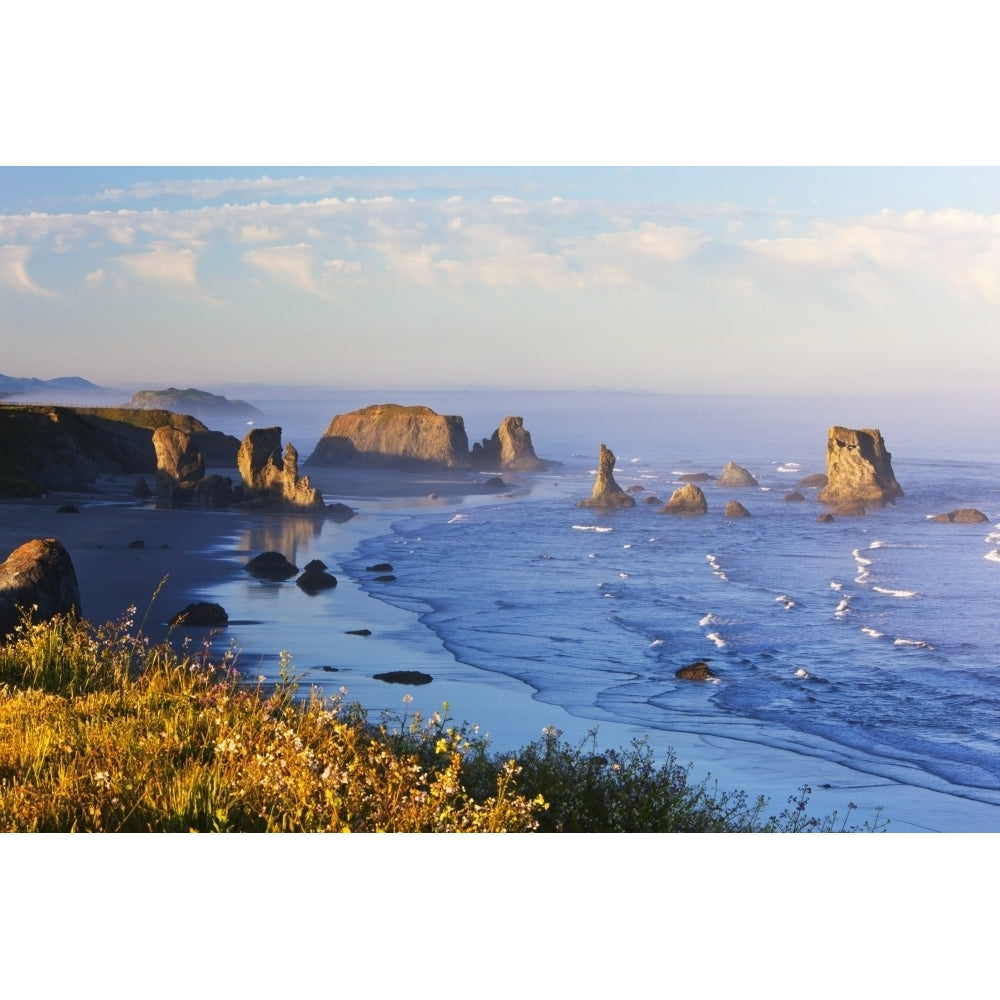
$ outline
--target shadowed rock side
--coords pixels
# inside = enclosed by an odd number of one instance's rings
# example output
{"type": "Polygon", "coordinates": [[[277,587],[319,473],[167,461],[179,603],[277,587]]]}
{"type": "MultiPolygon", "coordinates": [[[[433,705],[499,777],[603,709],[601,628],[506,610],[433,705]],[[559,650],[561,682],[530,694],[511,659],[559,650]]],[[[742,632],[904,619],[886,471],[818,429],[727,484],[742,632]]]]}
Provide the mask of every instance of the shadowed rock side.
{"type": "Polygon", "coordinates": [[[243,439],[237,457],[237,466],[243,481],[244,495],[251,502],[267,506],[289,506],[311,510],[325,510],[321,492],[310,486],[308,477],[298,477],[298,454],[291,442],[286,445],[283,458],[281,454],[281,427],[254,428],[243,439]]]}
{"type": "Polygon", "coordinates": [[[47,621],[56,615],[69,613],[74,608],[80,614],[80,593],[74,567],[66,549],[58,540],[50,538],[30,540],[14,550],[0,566],[0,642],[22,622],[19,608],[29,612],[32,622],[47,621]]]}
{"type": "Polygon", "coordinates": [[[855,430],[834,425],[828,432],[827,457],[827,484],[817,496],[819,502],[838,505],[861,505],[869,507],[883,507],[904,495],[894,475],[891,465],[891,455],[886,449],[881,433],[876,429],[855,430]]]}
{"type": "Polygon", "coordinates": [[[473,460],[495,463],[501,468],[513,470],[530,471],[542,469],[548,464],[536,456],[532,443],[530,433],[523,427],[523,418],[519,416],[507,416],[489,439],[484,439],[482,443],[473,446],[472,454],[473,460]]]}
{"type": "Polygon", "coordinates": [[[605,508],[632,507],[636,504],[634,498],[620,487],[614,479],[613,471],[616,459],[615,455],[602,443],[600,447],[599,466],[591,497],[578,503],[578,507],[605,508]]]}
{"type": "Polygon", "coordinates": [[[747,470],[731,461],[730,460],[723,469],[718,481],[719,486],[735,488],[740,487],[758,487],[758,480],[747,470]]]}
{"type": "Polygon", "coordinates": [[[967,524],[988,523],[989,519],[985,514],[977,509],[971,508],[964,508],[936,515],[930,520],[943,523],[956,523],[967,524]]]}
{"type": "Polygon", "coordinates": [[[232,482],[230,478],[217,475],[205,476],[205,463],[201,452],[192,436],[181,430],[162,425],[153,432],[152,439],[157,461],[157,504],[170,506],[188,504],[204,508],[228,507],[232,500],[232,482]]]}
{"type": "Polygon", "coordinates": [[[443,416],[424,406],[407,407],[395,404],[379,404],[334,417],[306,464],[311,465],[330,465],[361,464],[402,468],[450,468],[468,464],[469,446],[462,416],[443,416]]]}
{"type": "Polygon", "coordinates": [[[699,487],[692,483],[688,483],[682,487],[674,491],[669,501],[660,509],[660,513],[677,514],[692,514],[696,515],[708,513],[707,501],[703,492],[699,487]]]}

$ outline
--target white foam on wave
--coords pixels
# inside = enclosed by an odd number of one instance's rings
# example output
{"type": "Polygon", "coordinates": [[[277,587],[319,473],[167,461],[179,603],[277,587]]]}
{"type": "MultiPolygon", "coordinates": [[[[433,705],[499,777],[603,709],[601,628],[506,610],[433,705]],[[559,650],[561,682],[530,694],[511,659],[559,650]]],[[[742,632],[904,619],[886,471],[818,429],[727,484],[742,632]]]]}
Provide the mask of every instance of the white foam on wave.
{"type": "Polygon", "coordinates": [[[858,565],[865,566],[871,565],[872,561],[861,556],[859,550],[855,549],[851,554],[858,565]]]}
{"type": "Polygon", "coordinates": [[[850,611],[850,597],[847,596],[840,601],[833,614],[838,617],[845,617],[850,611]]]}
{"type": "Polygon", "coordinates": [[[660,639],[661,638],[656,638],[650,643],[650,647],[656,647],[660,646],[664,644],[664,640],[660,639]]]}
{"type": "Polygon", "coordinates": [[[632,543],[625,543],[623,546],[624,549],[629,549],[632,547],[631,544],[632,543]]]}
{"type": "Polygon", "coordinates": [[[800,463],[792,461],[778,465],[777,470],[780,473],[796,473],[801,471],[802,467],[800,463]]]}
{"type": "Polygon", "coordinates": [[[572,525],[573,530],[586,531],[591,531],[599,533],[605,533],[612,532],[614,529],[610,527],[594,525],[572,525]]]}
{"type": "Polygon", "coordinates": [[[883,638],[885,634],[871,627],[865,626],[860,628],[860,632],[873,638],[883,638]]]}
{"type": "Polygon", "coordinates": [[[985,555],[984,558],[988,560],[993,561],[1000,562],[1000,549],[995,549],[985,555]]]}
{"type": "Polygon", "coordinates": [[[929,642],[918,640],[913,640],[901,637],[894,640],[894,645],[899,646],[911,647],[918,648],[933,649],[933,646],[929,642]]]}
{"type": "Polygon", "coordinates": [[[873,540],[868,546],[868,550],[877,549],[881,548],[886,547],[887,543],[883,541],[879,540],[873,540]]]}
{"type": "Polygon", "coordinates": [[[876,586],[871,588],[876,592],[899,598],[906,598],[918,596],[917,592],[904,590],[897,590],[876,586]]]}
{"type": "Polygon", "coordinates": [[[831,589],[837,590],[838,591],[842,590],[843,584],[839,582],[835,581],[831,581],[830,585],[831,589]]]}
{"type": "Polygon", "coordinates": [[[870,575],[867,570],[862,570],[856,578],[854,582],[862,585],[867,583],[870,577],[870,575]]]}
{"type": "Polygon", "coordinates": [[[760,491],[765,492],[769,492],[773,489],[772,488],[767,486],[761,486],[760,491]]]}
{"type": "Polygon", "coordinates": [[[789,609],[795,606],[796,602],[787,595],[782,593],[775,597],[775,602],[782,602],[785,608],[789,609]]]}
{"type": "Polygon", "coordinates": [[[707,633],[706,638],[714,643],[717,648],[723,648],[726,644],[718,632],[707,633]]]}
{"type": "Polygon", "coordinates": [[[447,523],[451,524],[467,520],[468,517],[469,516],[461,513],[456,513],[451,517],[447,523]]]}
{"type": "Polygon", "coordinates": [[[994,530],[986,536],[984,540],[988,543],[1000,543],[1000,530],[994,530]]]}
{"type": "Polygon", "coordinates": [[[807,679],[811,676],[806,670],[802,668],[798,668],[793,675],[797,678],[803,679],[807,679]]]}
{"type": "Polygon", "coordinates": [[[624,579],[628,578],[628,574],[626,572],[622,571],[620,572],[619,573],[619,577],[624,579]]]}
{"type": "Polygon", "coordinates": [[[699,622],[699,625],[703,627],[721,623],[721,619],[713,613],[709,613],[702,618],[699,622]]]}

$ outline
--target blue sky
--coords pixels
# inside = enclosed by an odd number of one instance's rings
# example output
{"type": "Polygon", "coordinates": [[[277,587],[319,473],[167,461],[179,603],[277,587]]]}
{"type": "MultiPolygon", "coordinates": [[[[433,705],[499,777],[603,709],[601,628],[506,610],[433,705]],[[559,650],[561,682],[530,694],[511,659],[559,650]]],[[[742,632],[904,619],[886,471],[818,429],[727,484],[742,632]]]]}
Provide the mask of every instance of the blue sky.
{"type": "Polygon", "coordinates": [[[842,167],[594,168],[0,167],[0,300],[4,374],[50,377],[74,374],[108,385],[251,382],[397,388],[485,386],[770,393],[851,390],[988,390],[1000,360],[1000,170],[993,168],[842,167]]]}

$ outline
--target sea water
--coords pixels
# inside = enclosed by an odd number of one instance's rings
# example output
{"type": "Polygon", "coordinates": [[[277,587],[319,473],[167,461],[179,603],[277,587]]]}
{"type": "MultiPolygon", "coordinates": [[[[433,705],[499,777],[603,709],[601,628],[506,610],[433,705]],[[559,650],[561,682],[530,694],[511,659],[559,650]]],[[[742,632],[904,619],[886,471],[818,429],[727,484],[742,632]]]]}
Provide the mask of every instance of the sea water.
{"type": "MultiPolygon", "coordinates": [[[[538,454],[562,464],[543,473],[511,478],[503,495],[353,502],[360,516],[346,525],[265,518],[255,533],[232,540],[235,580],[223,596],[246,668],[272,680],[284,648],[311,683],[332,694],[344,686],[371,709],[398,708],[402,690],[370,679],[388,650],[396,668],[425,670],[436,680],[415,693],[426,712],[434,709],[446,678],[461,681],[455,713],[490,730],[492,706],[507,744],[523,745],[550,723],[578,735],[596,724],[603,738],[646,733],[660,750],[684,737],[696,771],[720,768],[751,792],[766,785],[771,762],[779,760],[783,782],[840,784],[869,807],[885,798],[905,812],[904,828],[1000,829],[1000,470],[993,451],[994,425],[960,426],[955,409],[871,398],[770,400],[598,393],[424,394],[438,412],[463,413],[471,439],[487,436],[508,412],[523,416],[538,454]],[[904,496],[894,506],[821,524],[815,490],[796,486],[809,473],[825,471],[826,431],[831,424],[881,428],[904,496]],[[278,547],[299,564],[320,557],[342,581],[336,592],[308,597],[294,585],[242,579],[237,569],[248,554],[278,547]],[[686,473],[718,474],[729,459],[750,470],[759,486],[733,490],[704,481],[708,515],[680,517],[658,512],[686,473]],[[602,441],[617,454],[615,478],[637,501],[633,508],[605,512],[576,506],[590,494],[602,441]],[[976,507],[991,519],[987,524],[941,524],[930,517],[960,507],[976,507]],[[700,660],[716,675],[708,683],[679,680],[675,671],[700,660]],[[722,513],[728,500],[740,500],[752,517],[728,520],[722,513]],[[379,580],[371,565],[390,562],[393,580],[379,580]],[[346,634],[363,626],[373,631],[369,639],[346,634]],[[798,487],[806,502],[784,499],[798,487]]],[[[303,460],[331,415],[366,403],[346,395],[310,432],[303,399],[285,404],[284,421],[304,440],[303,460]]]]}

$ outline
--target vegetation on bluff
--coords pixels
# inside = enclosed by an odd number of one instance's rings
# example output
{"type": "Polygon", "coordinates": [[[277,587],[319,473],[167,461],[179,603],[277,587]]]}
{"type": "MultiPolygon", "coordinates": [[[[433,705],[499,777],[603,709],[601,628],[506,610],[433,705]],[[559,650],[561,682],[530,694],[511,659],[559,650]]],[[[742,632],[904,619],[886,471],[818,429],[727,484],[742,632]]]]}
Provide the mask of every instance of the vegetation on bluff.
{"type": "Polygon", "coordinates": [[[685,831],[781,831],[846,829],[846,820],[809,818],[806,811],[807,788],[781,814],[764,818],[765,800],[748,801],[743,793],[723,794],[689,782],[689,773],[672,759],[658,765],[642,740],[626,750],[596,752],[596,733],[589,744],[573,748],[553,729],[517,753],[494,755],[472,726],[453,726],[447,715],[387,717],[372,725],[361,710],[342,701],[300,692],[284,661],[281,684],[273,685],[239,676],[232,653],[213,659],[207,647],[150,646],[129,619],[97,627],[71,616],[40,624],[25,622],[0,650],[0,831],[354,831],[358,832],[685,831]]]}

